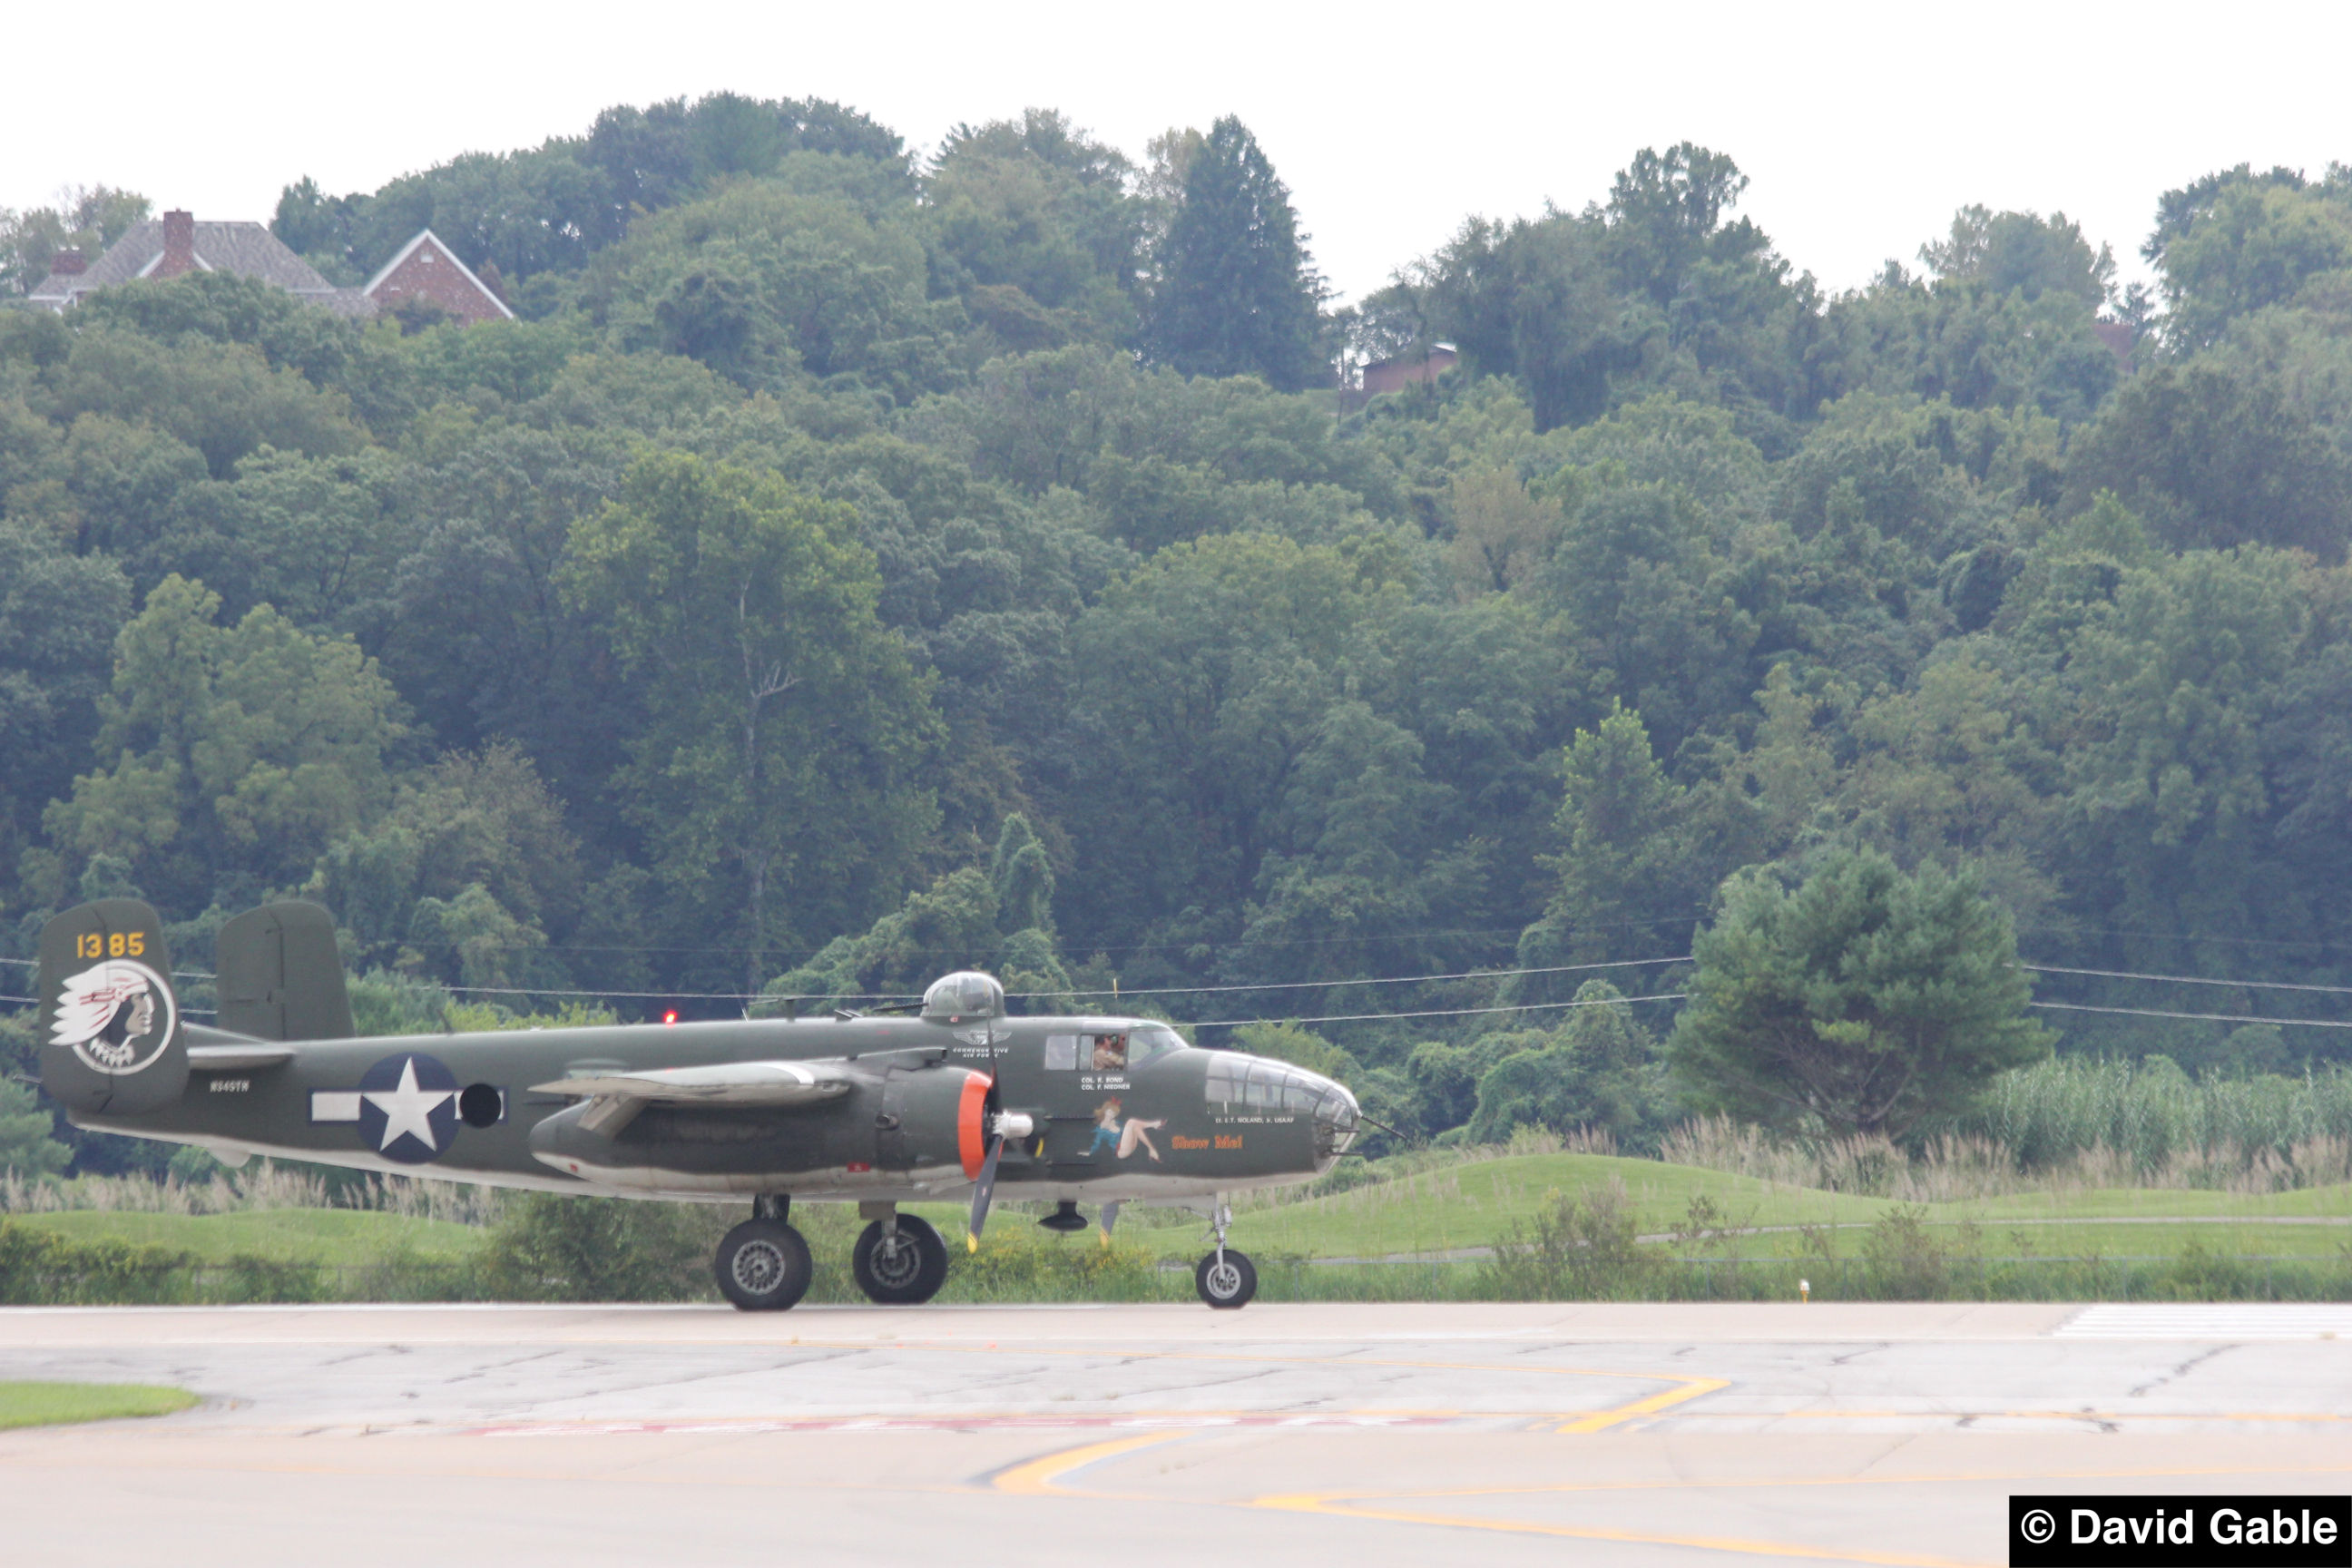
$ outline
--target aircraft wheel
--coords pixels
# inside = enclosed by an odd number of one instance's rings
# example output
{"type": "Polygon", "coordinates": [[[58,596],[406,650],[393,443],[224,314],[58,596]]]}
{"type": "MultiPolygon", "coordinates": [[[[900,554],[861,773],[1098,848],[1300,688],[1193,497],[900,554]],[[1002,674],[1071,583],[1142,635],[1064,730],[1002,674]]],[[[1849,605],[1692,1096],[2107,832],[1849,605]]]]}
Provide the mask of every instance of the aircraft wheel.
{"type": "Polygon", "coordinates": [[[871,1222],[862,1232],[853,1249],[853,1273],[860,1289],[878,1304],[919,1304],[931,1299],[943,1284],[949,1267],[949,1250],[935,1228],[920,1217],[904,1214],[898,1215],[896,1238],[888,1237],[883,1221],[871,1222]]]}
{"type": "Polygon", "coordinates": [[[1234,1310],[1245,1306],[1254,1297],[1258,1282],[1254,1265],[1244,1254],[1229,1247],[1204,1257],[1196,1268],[1196,1288],[1202,1300],[1213,1309],[1234,1310]]]}
{"type": "Polygon", "coordinates": [[[715,1271],[719,1290],[738,1308],[744,1310],[783,1310],[793,1306],[808,1289],[814,1271],[807,1244],[796,1229],[781,1220],[756,1218],[734,1226],[722,1240],[717,1253],[715,1271]]]}

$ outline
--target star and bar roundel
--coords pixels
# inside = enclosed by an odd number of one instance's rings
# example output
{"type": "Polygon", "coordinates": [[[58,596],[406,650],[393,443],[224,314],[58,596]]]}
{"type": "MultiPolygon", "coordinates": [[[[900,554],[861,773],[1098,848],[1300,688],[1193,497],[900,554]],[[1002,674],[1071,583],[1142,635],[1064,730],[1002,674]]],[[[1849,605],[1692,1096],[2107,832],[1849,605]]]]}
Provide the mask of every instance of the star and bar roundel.
{"type": "Polygon", "coordinates": [[[312,1122],[356,1121],[363,1146],[394,1162],[424,1164],[447,1152],[457,1131],[459,1082],[449,1068],[435,1057],[417,1052],[380,1058],[362,1078],[357,1091],[313,1091],[311,1102],[312,1122]]]}

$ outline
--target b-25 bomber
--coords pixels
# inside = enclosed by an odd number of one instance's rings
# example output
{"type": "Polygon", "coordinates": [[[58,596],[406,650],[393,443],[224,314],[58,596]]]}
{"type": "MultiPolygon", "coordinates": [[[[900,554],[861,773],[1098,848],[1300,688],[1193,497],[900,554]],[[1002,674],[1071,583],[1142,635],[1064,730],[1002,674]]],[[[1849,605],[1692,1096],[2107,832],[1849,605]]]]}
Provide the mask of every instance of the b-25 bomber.
{"type": "Polygon", "coordinates": [[[851,1257],[856,1283],[877,1303],[921,1303],[940,1289],[950,1258],[938,1229],[900,1205],[969,1197],[968,1242],[976,1247],[993,1197],[1053,1200],[1049,1229],[1086,1229],[1078,1204],[1095,1203],[1107,1237],[1123,1203],[1184,1205],[1207,1213],[1214,1245],[1194,1270],[1199,1295],[1213,1308],[1240,1308],[1255,1293],[1251,1260],[1224,1244],[1233,1191],[1306,1181],[1329,1169],[1358,1132],[1358,1104],[1341,1085],[1279,1060],[1193,1047],[1165,1022],[1122,1016],[1012,1016],[998,982],[977,971],[945,975],[906,1014],[826,1009],[817,1016],[357,1038],[331,916],[317,904],[279,901],[236,917],[217,935],[215,1026],[183,1018],[156,911],[134,899],[85,903],[49,921],[39,942],[41,1081],[78,1127],[205,1146],[233,1165],[257,1153],[382,1172],[564,1193],[708,1202],[751,1200],[753,1216],[728,1232],[714,1261],[719,1289],[740,1309],[789,1309],[810,1285],[811,1254],[790,1217],[793,1202],[855,1202],[866,1222],[851,1257]]]}

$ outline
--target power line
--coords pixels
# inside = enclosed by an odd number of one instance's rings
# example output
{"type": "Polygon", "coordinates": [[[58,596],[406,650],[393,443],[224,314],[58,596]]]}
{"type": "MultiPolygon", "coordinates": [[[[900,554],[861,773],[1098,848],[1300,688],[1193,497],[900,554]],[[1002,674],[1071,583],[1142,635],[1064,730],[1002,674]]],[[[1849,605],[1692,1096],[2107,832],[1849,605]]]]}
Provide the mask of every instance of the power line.
{"type": "Polygon", "coordinates": [[[1287,983],[1266,983],[1207,986],[1053,991],[1007,994],[1010,998],[1031,999],[1062,996],[1150,996],[1286,990],[1318,990],[1362,985],[1381,985],[1518,977],[1688,962],[1690,955],[1510,970],[1485,970],[1450,973],[1287,983]]]}
{"type": "Polygon", "coordinates": [[[2027,1004],[2033,1008],[2177,1019],[2227,1022],[2284,1026],[2307,1026],[2331,1028],[2352,1028],[2352,1021],[2306,1019],[2236,1015],[2220,1015],[2036,1001],[2027,1004]]]}
{"type": "Polygon", "coordinates": [[[1471,1008],[1308,1017],[1196,1021],[1193,1027],[1235,1027],[1264,1024],[1309,1024],[1462,1016],[1627,1005],[1650,1002],[1687,999],[1686,992],[1638,996],[1471,1008]]]}
{"type": "MultiPolygon", "coordinates": [[[[1493,970],[1326,981],[1186,987],[1085,989],[1007,993],[1008,998],[1026,1000],[1087,996],[1139,997],[1292,990],[1325,990],[1349,986],[1404,984],[1562,973],[1689,962],[1689,954],[1668,957],[1507,970],[1493,970]]],[[[755,1001],[789,999],[782,993],[704,993],[478,986],[432,981],[447,991],[467,994],[668,1000],[755,1001]]],[[[919,1000],[916,993],[834,993],[844,1000],[885,1001],[919,1000]]]]}
{"type": "Polygon", "coordinates": [[[2163,983],[2341,994],[2352,994],[2352,986],[2215,978],[2200,976],[2147,973],[2036,964],[2020,963],[2020,968],[2035,973],[2092,976],[2163,983]]]}

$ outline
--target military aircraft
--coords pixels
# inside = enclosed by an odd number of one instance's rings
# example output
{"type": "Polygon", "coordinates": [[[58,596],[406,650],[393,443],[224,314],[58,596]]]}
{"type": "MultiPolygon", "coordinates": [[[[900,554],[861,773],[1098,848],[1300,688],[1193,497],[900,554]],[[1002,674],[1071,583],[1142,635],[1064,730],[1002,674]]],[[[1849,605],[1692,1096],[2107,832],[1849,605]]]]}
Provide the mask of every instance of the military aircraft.
{"type": "Polygon", "coordinates": [[[754,1216],[727,1233],[714,1261],[719,1289],[741,1310],[789,1309],[809,1288],[811,1254],[789,1218],[793,1201],[856,1202],[866,1225],[851,1258],[856,1283],[877,1303],[921,1303],[941,1288],[950,1255],[935,1227],[899,1205],[970,1196],[968,1243],[975,1247],[994,1195],[1055,1201],[1045,1226],[1083,1230],[1079,1202],[1097,1202],[1106,1238],[1123,1202],[1181,1205],[1205,1211],[1215,1243],[1194,1271],[1199,1296],[1212,1308],[1241,1308],[1255,1292],[1255,1267],[1226,1241],[1230,1192],[1307,1180],[1329,1169],[1358,1132],[1359,1106],[1339,1084],[1277,1060],[1192,1047],[1167,1023],[1129,1016],[1009,1016],[999,983],[977,971],[943,976],[905,1014],[829,1009],[820,1016],[356,1038],[331,915],[315,903],[274,902],[232,919],[217,934],[215,1027],[183,1018],[156,911],[134,899],[85,903],[49,921],[39,940],[39,1028],[42,1084],[79,1127],[205,1146],[233,1166],[257,1153],[385,1172],[557,1192],[708,1202],[751,1199],[754,1216]]]}

